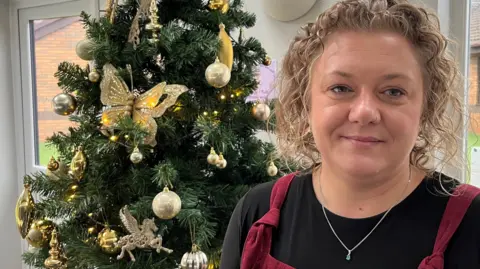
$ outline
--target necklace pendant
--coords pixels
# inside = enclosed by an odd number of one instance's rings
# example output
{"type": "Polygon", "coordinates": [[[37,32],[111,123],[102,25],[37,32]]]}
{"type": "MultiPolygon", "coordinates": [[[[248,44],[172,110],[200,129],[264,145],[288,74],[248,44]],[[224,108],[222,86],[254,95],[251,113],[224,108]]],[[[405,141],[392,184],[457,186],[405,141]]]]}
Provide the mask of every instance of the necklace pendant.
{"type": "Polygon", "coordinates": [[[349,251],[346,257],[346,260],[349,261],[351,260],[351,251],[349,251]]]}

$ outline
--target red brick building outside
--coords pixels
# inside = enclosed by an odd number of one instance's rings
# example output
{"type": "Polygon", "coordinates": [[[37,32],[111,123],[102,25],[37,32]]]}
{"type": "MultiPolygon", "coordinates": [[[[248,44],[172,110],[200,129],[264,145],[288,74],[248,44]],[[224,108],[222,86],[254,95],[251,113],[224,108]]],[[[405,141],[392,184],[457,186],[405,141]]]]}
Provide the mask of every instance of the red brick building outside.
{"type": "Polygon", "coordinates": [[[79,18],[62,18],[34,22],[35,56],[35,66],[37,109],[38,131],[38,138],[40,143],[44,142],[46,138],[50,136],[55,132],[66,131],[73,123],[69,121],[67,117],[57,115],[53,111],[51,102],[54,96],[62,92],[57,85],[57,80],[54,76],[60,62],[67,61],[76,63],[82,66],[86,66],[87,62],[81,59],[76,55],[75,48],[78,41],[84,39],[85,32],[79,18]]]}

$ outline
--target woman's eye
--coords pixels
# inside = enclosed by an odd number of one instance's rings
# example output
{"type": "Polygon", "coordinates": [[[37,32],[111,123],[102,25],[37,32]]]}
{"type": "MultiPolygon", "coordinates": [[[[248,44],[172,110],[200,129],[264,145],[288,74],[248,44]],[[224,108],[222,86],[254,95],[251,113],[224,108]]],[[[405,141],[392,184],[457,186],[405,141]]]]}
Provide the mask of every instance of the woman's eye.
{"type": "Polygon", "coordinates": [[[335,86],[336,87],[332,87],[330,90],[335,93],[340,93],[338,94],[343,93],[349,92],[353,91],[349,88],[345,86],[335,86]]]}
{"type": "Polygon", "coordinates": [[[405,95],[405,94],[402,90],[393,88],[391,89],[389,89],[383,92],[389,96],[394,97],[399,97],[405,95]]]}

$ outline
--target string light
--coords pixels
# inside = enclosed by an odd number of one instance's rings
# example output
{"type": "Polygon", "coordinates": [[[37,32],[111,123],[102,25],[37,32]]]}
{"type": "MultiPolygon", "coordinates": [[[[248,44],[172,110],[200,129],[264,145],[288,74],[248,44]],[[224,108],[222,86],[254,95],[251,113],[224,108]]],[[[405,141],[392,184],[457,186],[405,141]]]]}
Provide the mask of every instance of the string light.
{"type": "Polygon", "coordinates": [[[208,112],[204,111],[206,112],[203,112],[204,117],[205,116],[208,116],[208,112]]]}
{"type": "Polygon", "coordinates": [[[214,115],[218,115],[219,112],[215,110],[213,113],[214,115]]]}
{"type": "Polygon", "coordinates": [[[231,94],[231,98],[234,98],[236,96],[233,94],[231,94]]]}
{"type": "Polygon", "coordinates": [[[223,93],[220,97],[221,100],[225,100],[226,98],[226,97],[223,93]]]}
{"type": "Polygon", "coordinates": [[[114,135],[112,135],[111,137],[110,135],[110,139],[112,142],[116,142],[118,140],[118,136],[114,135]]]}
{"type": "Polygon", "coordinates": [[[129,135],[125,135],[124,137],[125,139],[129,139],[129,135]]]}

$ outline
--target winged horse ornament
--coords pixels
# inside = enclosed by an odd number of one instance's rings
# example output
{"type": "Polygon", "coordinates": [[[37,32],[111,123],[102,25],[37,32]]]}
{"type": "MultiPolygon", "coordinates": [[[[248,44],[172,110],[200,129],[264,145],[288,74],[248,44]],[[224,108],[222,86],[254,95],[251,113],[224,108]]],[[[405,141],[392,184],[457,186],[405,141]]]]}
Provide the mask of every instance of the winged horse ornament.
{"type": "Polygon", "coordinates": [[[142,225],[138,225],[137,221],[131,214],[126,205],[120,211],[120,218],[125,227],[131,234],[121,237],[118,242],[118,246],[121,247],[121,253],[117,257],[118,260],[124,258],[126,252],[134,263],[135,259],[132,251],[138,248],[143,249],[150,248],[155,249],[159,254],[162,250],[170,254],[173,250],[166,248],[162,246],[162,236],[153,234],[158,231],[158,229],[155,224],[154,219],[144,219],[142,225]]]}

